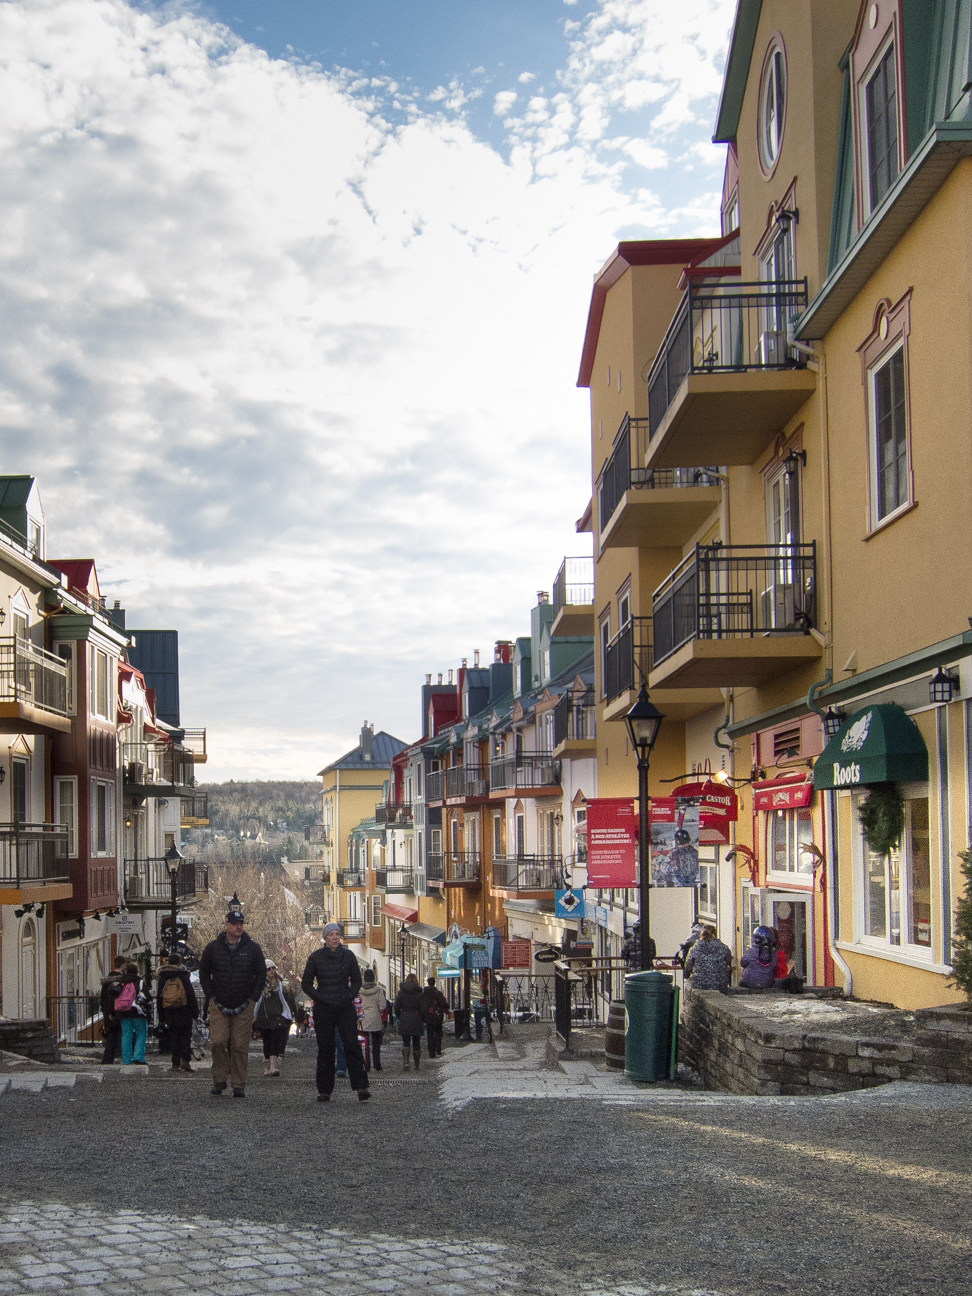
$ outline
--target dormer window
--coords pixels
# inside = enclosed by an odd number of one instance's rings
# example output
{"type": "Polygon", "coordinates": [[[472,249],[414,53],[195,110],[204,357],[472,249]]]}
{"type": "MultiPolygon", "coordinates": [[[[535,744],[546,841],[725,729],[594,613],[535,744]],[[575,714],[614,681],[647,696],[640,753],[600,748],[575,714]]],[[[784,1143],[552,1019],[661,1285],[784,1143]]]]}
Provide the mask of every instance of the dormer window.
{"type": "Polygon", "coordinates": [[[901,170],[904,126],[899,78],[900,28],[899,5],[892,0],[881,0],[862,9],[850,57],[850,67],[853,89],[852,100],[857,161],[858,221],[862,225],[878,207],[894,184],[901,170]]]}
{"type": "Polygon", "coordinates": [[[895,49],[892,41],[880,57],[876,67],[864,87],[864,143],[866,150],[866,168],[868,183],[869,210],[876,209],[899,173],[895,49]]]}
{"type": "Polygon", "coordinates": [[[782,40],[776,35],[769,45],[765,59],[760,91],[758,119],[758,138],[760,163],[767,177],[774,171],[779,158],[785,124],[787,77],[785,55],[782,40]]]}

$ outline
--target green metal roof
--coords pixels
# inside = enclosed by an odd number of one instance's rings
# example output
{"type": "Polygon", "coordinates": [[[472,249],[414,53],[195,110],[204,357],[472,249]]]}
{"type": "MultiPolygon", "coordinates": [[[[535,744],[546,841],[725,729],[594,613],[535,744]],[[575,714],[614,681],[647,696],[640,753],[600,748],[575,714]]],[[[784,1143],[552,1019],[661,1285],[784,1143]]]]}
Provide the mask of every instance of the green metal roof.
{"type": "Polygon", "coordinates": [[[730,143],[735,140],[749,73],[762,6],[762,0],[738,0],[737,8],[732,30],[719,105],[717,110],[715,131],[712,138],[714,143],[730,143]]]}

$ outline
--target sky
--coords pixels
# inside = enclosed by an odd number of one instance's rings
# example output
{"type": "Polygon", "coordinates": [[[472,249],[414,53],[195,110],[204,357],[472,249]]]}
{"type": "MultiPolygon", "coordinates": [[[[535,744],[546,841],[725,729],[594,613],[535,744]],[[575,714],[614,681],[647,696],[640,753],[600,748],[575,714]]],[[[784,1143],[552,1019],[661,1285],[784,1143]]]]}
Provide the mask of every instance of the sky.
{"type": "Polygon", "coordinates": [[[182,723],[208,728],[208,779],[308,777],[355,744],[363,719],[409,742],[419,736],[419,687],[425,678],[525,632],[537,589],[549,589],[563,556],[590,552],[590,537],[573,531],[591,493],[588,394],[575,385],[593,277],[621,238],[693,236],[717,231],[724,151],[709,143],[734,5],[724,0],[378,0],[223,0],[195,5],[104,0],[0,0],[0,458],[4,471],[35,474],[47,516],[49,556],[95,556],[103,592],[127,608],[129,625],[180,630],[182,723]]]}

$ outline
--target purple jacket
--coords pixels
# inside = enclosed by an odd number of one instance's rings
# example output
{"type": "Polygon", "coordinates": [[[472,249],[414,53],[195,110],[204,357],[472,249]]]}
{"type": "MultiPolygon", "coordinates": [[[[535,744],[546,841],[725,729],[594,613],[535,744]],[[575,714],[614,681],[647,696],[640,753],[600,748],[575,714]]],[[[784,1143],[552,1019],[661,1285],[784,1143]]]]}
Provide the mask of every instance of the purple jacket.
{"type": "Polygon", "coordinates": [[[757,947],[753,944],[743,955],[740,961],[742,966],[745,970],[740,980],[740,985],[751,988],[773,988],[776,970],[776,953],[774,948],[772,952],[770,961],[766,966],[759,962],[757,947]]]}

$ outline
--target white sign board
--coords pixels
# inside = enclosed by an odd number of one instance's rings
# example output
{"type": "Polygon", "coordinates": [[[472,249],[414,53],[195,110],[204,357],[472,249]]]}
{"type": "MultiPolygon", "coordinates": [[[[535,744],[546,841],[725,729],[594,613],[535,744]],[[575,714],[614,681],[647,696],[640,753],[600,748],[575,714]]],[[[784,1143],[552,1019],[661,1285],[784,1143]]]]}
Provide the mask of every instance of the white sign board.
{"type": "Polygon", "coordinates": [[[133,936],[141,938],[143,934],[143,920],[140,914],[122,913],[108,918],[109,930],[117,936],[133,936]]]}

